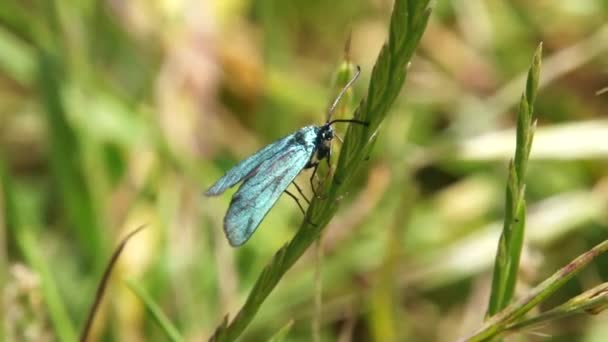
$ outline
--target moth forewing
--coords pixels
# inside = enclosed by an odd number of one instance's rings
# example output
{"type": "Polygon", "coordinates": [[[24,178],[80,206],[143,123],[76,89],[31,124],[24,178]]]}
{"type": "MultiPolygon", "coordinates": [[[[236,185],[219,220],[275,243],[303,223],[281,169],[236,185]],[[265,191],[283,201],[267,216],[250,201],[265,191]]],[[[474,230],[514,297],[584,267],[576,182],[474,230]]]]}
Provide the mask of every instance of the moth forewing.
{"type": "Polygon", "coordinates": [[[260,163],[256,168],[254,174],[244,180],[242,184],[233,196],[224,221],[224,229],[229,241],[232,246],[240,246],[248,240],[272,207],[276,204],[277,200],[310,160],[315,150],[314,139],[310,138],[314,131],[315,127],[309,126],[303,128],[292,134],[288,144],[274,155],[260,163]]]}
{"type": "Polygon", "coordinates": [[[260,164],[285,148],[289,144],[293,134],[290,134],[266,146],[240,162],[228,171],[205,192],[205,196],[216,196],[221,194],[243,180],[251,176],[260,164]]]}

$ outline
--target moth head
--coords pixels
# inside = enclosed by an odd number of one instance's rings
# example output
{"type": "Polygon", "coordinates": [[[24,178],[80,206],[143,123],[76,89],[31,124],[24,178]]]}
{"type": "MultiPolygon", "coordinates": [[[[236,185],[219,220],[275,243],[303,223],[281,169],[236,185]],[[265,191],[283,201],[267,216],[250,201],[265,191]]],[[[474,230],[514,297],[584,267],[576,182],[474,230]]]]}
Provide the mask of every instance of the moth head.
{"type": "Polygon", "coordinates": [[[334,137],[334,132],[332,127],[331,126],[327,126],[327,129],[325,129],[321,130],[320,135],[321,140],[326,141],[331,141],[334,137]]]}

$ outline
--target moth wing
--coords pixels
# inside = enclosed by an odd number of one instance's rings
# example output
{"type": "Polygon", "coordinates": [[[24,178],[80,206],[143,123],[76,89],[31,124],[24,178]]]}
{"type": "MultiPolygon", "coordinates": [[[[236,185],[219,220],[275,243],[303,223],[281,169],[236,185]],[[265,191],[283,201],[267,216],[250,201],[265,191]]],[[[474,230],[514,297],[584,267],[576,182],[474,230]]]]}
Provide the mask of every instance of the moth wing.
{"type": "Polygon", "coordinates": [[[219,195],[242,180],[250,176],[260,164],[279,153],[292,141],[294,133],[276,141],[266,146],[247,158],[240,162],[232,168],[205,192],[205,196],[215,196],[219,195]]]}
{"type": "Polygon", "coordinates": [[[224,220],[224,229],[231,246],[240,246],[248,240],[283,192],[301,171],[309,161],[314,151],[314,145],[293,144],[260,164],[255,175],[245,180],[233,197],[224,220]]]}

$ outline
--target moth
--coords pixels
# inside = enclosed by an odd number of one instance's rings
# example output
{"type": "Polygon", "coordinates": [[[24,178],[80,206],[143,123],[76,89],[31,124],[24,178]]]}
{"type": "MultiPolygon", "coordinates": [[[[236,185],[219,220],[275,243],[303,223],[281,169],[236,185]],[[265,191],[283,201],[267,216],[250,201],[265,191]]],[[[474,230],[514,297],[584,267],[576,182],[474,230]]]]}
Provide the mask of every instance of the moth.
{"type": "Polygon", "coordinates": [[[242,161],[232,168],[205,192],[205,196],[216,196],[221,194],[238,183],[243,182],[232,198],[224,219],[224,230],[230,244],[235,247],[240,246],[247,242],[269,211],[276,203],[283,191],[295,199],[300,209],[304,211],[297,197],[286,189],[292,182],[303,196],[303,193],[294,180],[302,170],[314,168],[311,178],[311,184],[320,162],[325,159],[329,165],[331,153],[331,143],[335,136],[332,125],[336,123],[353,123],[362,125],[367,127],[369,123],[354,119],[339,119],[331,120],[332,115],[342,97],[360,75],[360,69],[357,65],[356,71],[353,77],[340,92],[329,109],[326,122],[320,126],[306,126],[266,146],[242,161]]]}

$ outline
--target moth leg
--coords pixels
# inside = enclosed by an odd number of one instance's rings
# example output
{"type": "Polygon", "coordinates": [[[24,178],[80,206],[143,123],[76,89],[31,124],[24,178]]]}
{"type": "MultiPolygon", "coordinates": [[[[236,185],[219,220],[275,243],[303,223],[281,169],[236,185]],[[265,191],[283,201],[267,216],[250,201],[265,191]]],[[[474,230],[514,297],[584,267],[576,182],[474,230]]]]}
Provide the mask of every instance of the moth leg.
{"type": "Polygon", "coordinates": [[[313,181],[316,174],[319,162],[317,161],[313,162],[309,162],[305,168],[314,168],[310,178],[309,180],[310,182],[311,189],[316,198],[316,196],[317,196],[313,181]]]}
{"type": "Polygon", "coordinates": [[[331,157],[332,153],[332,149],[330,148],[328,151],[326,159],[325,158],[328,169],[324,179],[328,179],[332,171],[331,157]]]}
{"type": "Polygon", "coordinates": [[[293,194],[287,190],[284,190],[284,192],[294,199],[296,202],[301,211],[304,216],[306,215],[306,212],[300,202],[298,198],[293,194]]]}
{"type": "Polygon", "coordinates": [[[310,201],[305,195],[300,187],[294,180],[292,183],[296,188],[299,193],[302,197],[307,203],[309,205],[310,205],[310,201]]]}
{"type": "Polygon", "coordinates": [[[284,190],[284,192],[294,199],[296,202],[301,211],[304,216],[305,221],[311,225],[316,227],[317,225],[312,222],[306,218],[306,212],[300,202],[298,198],[293,194],[287,190],[284,190]]]}

